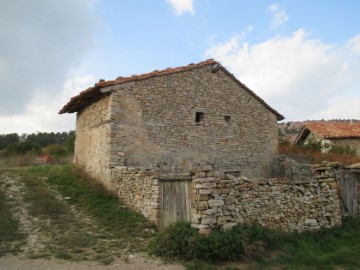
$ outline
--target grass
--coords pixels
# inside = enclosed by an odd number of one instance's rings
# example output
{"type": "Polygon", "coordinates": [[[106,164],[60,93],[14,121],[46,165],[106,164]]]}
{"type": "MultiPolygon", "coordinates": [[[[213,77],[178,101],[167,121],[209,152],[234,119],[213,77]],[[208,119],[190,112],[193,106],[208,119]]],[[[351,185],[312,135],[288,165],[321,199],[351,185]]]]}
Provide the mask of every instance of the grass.
{"type": "Polygon", "coordinates": [[[74,168],[70,165],[62,166],[51,166],[33,167],[28,170],[33,175],[47,177],[47,183],[55,187],[65,197],[69,197],[68,202],[78,206],[85,210],[99,221],[104,229],[121,238],[125,241],[129,241],[135,244],[135,249],[142,248],[146,245],[146,241],[136,244],[136,239],[146,239],[153,235],[144,230],[145,227],[152,226],[141,214],[131,210],[121,208],[121,203],[115,194],[109,191],[99,182],[84,174],[79,170],[74,168]]]}
{"type": "Polygon", "coordinates": [[[342,227],[327,229],[317,232],[311,232],[300,234],[294,234],[284,243],[282,248],[284,252],[282,255],[270,262],[270,265],[281,265],[285,269],[337,269],[341,267],[343,269],[360,269],[360,218],[345,220],[342,227]]]}
{"type": "Polygon", "coordinates": [[[151,248],[152,252],[167,259],[179,259],[185,261],[185,268],[191,270],[196,269],[242,269],[243,263],[239,264],[240,268],[236,268],[236,261],[245,261],[248,269],[282,269],[286,270],[297,269],[360,269],[360,218],[345,220],[343,226],[329,229],[324,229],[316,232],[294,233],[286,233],[263,228],[257,225],[237,226],[227,231],[214,231],[208,236],[200,235],[187,224],[179,223],[171,226],[163,232],[158,234],[157,238],[152,244],[151,248]]]}
{"type": "MultiPolygon", "coordinates": [[[[1,168],[0,172],[6,172],[14,177],[19,176],[20,185],[25,185],[22,189],[22,196],[29,214],[34,218],[32,227],[36,227],[39,232],[38,240],[42,247],[27,253],[29,258],[45,258],[54,257],[73,261],[86,260],[96,260],[103,264],[110,264],[117,257],[123,257],[127,252],[142,251],[146,249],[148,242],[153,236],[146,228],[154,225],[148,222],[140,213],[127,209],[122,209],[120,200],[112,193],[106,190],[102,184],[88,177],[70,165],[62,165],[60,166],[37,166],[22,168],[12,167],[8,169],[1,168]],[[71,210],[72,205],[81,210],[83,214],[71,210]]],[[[18,222],[9,218],[11,214],[9,209],[3,207],[0,214],[6,217],[0,219],[1,227],[5,227],[2,220],[7,220],[8,230],[12,229],[17,230],[18,222]]],[[[11,235],[15,237],[16,233],[1,231],[1,236],[11,235]]],[[[9,249],[8,245],[5,249],[9,249]]]]}
{"type": "Polygon", "coordinates": [[[200,260],[212,263],[222,263],[240,260],[245,257],[252,258],[256,258],[264,256],[270,251],[280,247],[280,243],[284,237],[282,233],[276,230],[272,230],[261,226],[257,224],[245,225],[237,225],[227,231],[214,230],[207,236],[198,234],[197,230],[191,227],[190,223],[178,222],[167,227],[163,232],[159,233],[157,237],[150,245],[150,250],[153,254],[164,257],[167,259],[196,260],[200,260]]]}
{"type": "Polygon", "coordinates": [[[15,253],[19,251],[19,245],[13,245],[15,241],[20,241],[24,239],[25,235],[19,231],[19,222],[15,219],[13,217],[8,207],[5,202],[6,202],[5,194],[0,190],[0,257],[9,252],[15,253]]]}
{"type": "MultiPolygon", "coordinates": [[[[41,220],[50,220],[48,225],[41,223],[40,228],[50,239],[42,253],[33,253],[28,256],[35,258],[55,257],[70,260],[96,260],[104,264],[110,264],[114,259],[114,250],[135,251],[144,250],[151,239],[150,252],[169,260],[183,260],[186,269],[242,269],[243,263],[236,267],[236,261],[250,261],[250,269],[360,269],[360,218],[345,220],[342,227],[322,230],[317,232],[297,233],[290,234],[263,228],[258,225],[237,226],[227,231],[214,231],[208,236],[200,235],[186,223],[178,223],[158,233],[155,237],[143,229],[150,225],[143,216],[133,211],[120,208],[121,203],[114,194],[108,191],[100,184],[69,165],[61,166],[42,166],[19,169],[14,168],[8,172],[21,175],[21,180],[26,185],[24,198],[29,206],[29,213],[41,220]],[[68,203],[84,210],[97,221],[98,227],[91,228],[76,216],[71,215],[68,203]],[[47,185],[57,190],[65,197],[70,197],[66,202],[60,201],[47,185]]],[[[3,248],[13,241],[21,241],[24,237],[19,231],[19,225],[6,206],[4,193],[0,192],[0,246],[3,248]]],[[[0,249],[0,255],[10,250],[0,249]]],[[[126,258],[126,253],[121,256],[126,258]]]]}

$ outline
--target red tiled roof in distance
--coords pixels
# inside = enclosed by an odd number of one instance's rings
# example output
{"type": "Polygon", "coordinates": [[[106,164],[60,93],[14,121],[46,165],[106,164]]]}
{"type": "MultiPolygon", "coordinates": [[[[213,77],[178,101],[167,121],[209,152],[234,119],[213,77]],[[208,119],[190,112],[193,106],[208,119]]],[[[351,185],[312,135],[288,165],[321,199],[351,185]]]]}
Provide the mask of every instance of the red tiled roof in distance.
{"type": "Polygon", "coordinates": [[[349,123],[323,122],[310,122],[305,124],[305,128],[309,129],[312,133],[313,132],[320,137],[327,139],[353,138],[360,138],[360,123],[356,122],[355,123],[347,122],[349,123]]]}
{"type": "Polygon", "coordinates": [[[60,110],[59,114],[68,113],[72,113],[78,111],[97,98],[103,97],[107,93],[101,93],[100,89],[104,87],[115,85],[132,81],[140,80],[149,78],[153,77],[162,76],[173,73],[185,71],[210,65],[214,65],[217,64],[220,69],[229,76],[261,103],[270,111],[276,115],[279,121],[284,119],[284,117],[270,106],[245,85],[241,83],[238,79],[219,63],[213,59],[209,59],[195,64],[192,63],[185,66],[181,66],[173,68],[167,68],[163,70],[155,70],[151,72],[138,75],[134,75],[127,77],[121,77],[121,76],[114,80],[105,81],[101,80],[93,86],[79,93],[79,95],[72,97],[70,101],[60,110]]]}

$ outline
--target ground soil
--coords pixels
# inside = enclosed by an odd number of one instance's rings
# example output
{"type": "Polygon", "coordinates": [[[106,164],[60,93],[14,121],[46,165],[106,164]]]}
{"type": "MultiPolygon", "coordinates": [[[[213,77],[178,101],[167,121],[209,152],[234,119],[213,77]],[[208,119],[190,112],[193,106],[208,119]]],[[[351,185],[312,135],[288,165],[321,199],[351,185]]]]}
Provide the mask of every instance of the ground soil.
{"type": "MultiPolygon", "coordinates": [[[[19,221],[20,231],[26,235],[25,239],[6,243],[9,253],[4,256],[0,257],[0,269],[17,269],[21,270],[40,269],[88,269],[92,270],[99,269],[167,269],[171,270],[184,269],[180,264],[166,264],[155,258],[150,258],[144,253],[138,253],[133,251],[125,250],[121,246],[120,240],[111,237],[111,233],[103,230],[93,218],[76,207],[67,203],[67,198],[64,197],[54,189],[48,186],[47,187],[57,201],[63,204],[66,211],[62,216],[60,221],[49,218],[36,217],[30,214],[28,206],[24,199],[25,189],[26,188],[20,176],[15,176],[12,174],[0,173],[0,190],[5,193],[6,199],[6,204],[11,210],[13,217],[19,221]],[[74,257],[70,260],[62,260],[55,254],[61,254],[61,250],[68,247],[60,245],[62,238],[68,234],[77,236],[86,234],[87,237],[91,237],[96,240],[94,246],[89,246],[79,249],[79,255],[74,257]],[[103,264],[110,257],[112,262],[108,265],[103,264]],[[17,255],[12,255],[14,247],[17,247],[17,255]],[[103,260],[98,258],[102,256],[103,260]]],[[[39,179],[40,182],[46,179],[39,179]]]]}

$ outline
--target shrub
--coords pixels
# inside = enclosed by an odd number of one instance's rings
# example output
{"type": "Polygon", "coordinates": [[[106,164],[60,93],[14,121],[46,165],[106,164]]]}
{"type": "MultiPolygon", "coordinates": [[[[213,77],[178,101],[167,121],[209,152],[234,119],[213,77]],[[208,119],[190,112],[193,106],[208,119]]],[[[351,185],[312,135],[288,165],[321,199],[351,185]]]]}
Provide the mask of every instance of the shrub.
{"type": "Polygon", "coordinates": [[[49,145],[43,148],[42,152],[45,154],[46,154],[57,157],[62,157],[66,155],[67,154],[67,150],[66,147],[60,145],[54,144],[50,145],[49,145]]]}
{"type": "Polygon", "coordinates": [[[191,227],[190,223],[178,222],[164,229],[149,246],[151,253],[167,258],[184,259],[182,260],[196,259],[216,263],[239,260],[242,256],[253,257],[263,256],[271,250],[279,247],[286,235],[277,231],[263,227],[257,224],[243,225],[237,225],[230,229],[224,231],[218,230],[214,230],[207,236],[198,234],[197,230],[191,227]]]}
{"type": "Polygon", "coordinates": [[[189,259],[193,259],[194,250],[194,246],[199,236],[197,230],[191,227],[190,223],[183,222],[179,222],[170,225],[166,228],[157,236],[155,240],[151,242],[149,247],[151,253],[160,256],[167,258],[189,259]]]}

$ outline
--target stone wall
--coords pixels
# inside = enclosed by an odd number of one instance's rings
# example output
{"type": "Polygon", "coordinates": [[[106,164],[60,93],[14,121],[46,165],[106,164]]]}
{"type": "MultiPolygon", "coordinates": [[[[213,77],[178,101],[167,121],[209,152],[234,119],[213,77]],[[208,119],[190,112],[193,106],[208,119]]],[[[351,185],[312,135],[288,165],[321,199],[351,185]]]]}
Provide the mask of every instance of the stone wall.
{"type": "Polygon", "coordinates": [[[158,223],[160,215],[160,191],[159,180],[155,178],[153,172],[139,170],[141,168],[127,167],[118,167],[111,170],[111,188],[116,191],[119,198],[120,198],[130,207],[140,212],[151,221],[158,223]]]}
{"type": "Polygon", "coordinates": [[[76,136],[74,154],[74,163],[86,171],[90,175],[101,181],[108,186],[108,172],[109,166],[108,166],[110,157],[109,154],[109,144],[110,140],[109,135],[109,108],[108,110],[109,97],[107,96],[88,106],[77,114],[76,129],[76,136]]]}
{"type": "Polygon", "coordinates": [[[348,139],[332,139],[331,142],[332,144],[344,147],[348,146],[356,150],[356,153],[359,157],[360,155],[360,138],[356,138],[350,139],[350,138],[348,139]]]}
{"type": "MultiPolygon", "coordinates": [[[[239,177],[216,171],[210,166],[203,166],[198,168],[196,173],[193,177],[192,186],[191,211],[192,226],[199,229],[201,233],[207,233],[216,228],[226,229],[238,224],[257,222],[262,225],[272,228],[277,228],[287,231],[291,230],[304,231],[330,227],[341,224],[341,211],[337,185],[330,173],[332,166],[327,167],[322,164],[313,168],[317,174],[312,181],[287,182],[279,179],[249,179],[243,176],[239,177]]],[[[118,196],[130,207],[140,212],[151,221],[161,225],[161,203],[160,176],[154,171],[131,167],[117,167],[111,170],[111,188],[116,191],[118,196]]]]}
{"type": "Polygon", "coordinates": [[[257,222],[264,226],[286,230],[295,230],[300,231],[317,229],[341,224],[341,211],[336,182],[331,178],[320,177],[310,182],[287,182],[276,179],[256,180],[250,180],[244,177],[238,177],[213,171],[211,167],[199,168],[193,181],[193,193],[192,226],[199,229],[201,233],[207,233],[214,228],[226,229],[240,223],[257,222]]]}
{"type": "Polygon", "coordinates": [[[110,98],[110,107],[111,121],[110,125],[111,137],[110,148],[111,156],[110,167],[121,166],[140,166],[162,171],[172,172],[189,171],[202,160],[210,161],[218,170],[227,170],[242,167],[257,169],[243,164],[254,162],[266,163],[272,161],[277,152],[277,117],[252,95],[221,70],[215,73],[211,72],[211,66],[201,68],[130,82],[114,86],[110,98]]]}

